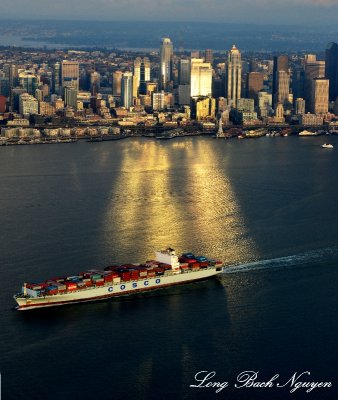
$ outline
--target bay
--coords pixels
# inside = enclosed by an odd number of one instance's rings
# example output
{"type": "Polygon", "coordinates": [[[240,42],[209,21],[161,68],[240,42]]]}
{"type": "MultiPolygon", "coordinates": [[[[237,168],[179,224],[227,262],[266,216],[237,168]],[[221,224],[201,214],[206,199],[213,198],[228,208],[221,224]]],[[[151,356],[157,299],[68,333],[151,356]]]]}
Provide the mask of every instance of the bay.
{"type": "Polygon", "coordinates": [[[78,398],[85,399],[211,399],[219,397],[234,399],[335,399],[337,395],[337,321],[338,235],[337,228],[338,176],[337,137],[328,138],[335,148],[331,150],[319,147],[327,137],[301,138],[291,136],[286,138],[265,138],[248,140],[216,140],[208,137],[175,139],[165,142],[142,138],[132,138],[114,142],[0,147],[0,242],[2,289],[0,293],[1,327],[0,343],[3,399],[25,399],[29,393],[36,399],[78,398]],[[229,269],[218,279],[111,301],[24,312],[15,311],[12,297],[24,281],[37,281],[59,275],[70,275],[92,267],[151,259],[155,250],[168,246],[224,260],[229,269]],[[239,372],[247,370],[259,371],[261,381],[280,374],[279,383],[285,382],[296,372],[311,371],[310,381],[332,381],[332,388],[318,388],[306,395],[304,388],[290,394],[290,388],[234,388],[239,372]],[[229,381],[229,386],[216,394],[214,388],[193,388],[198,371],[216,371],[216,381],[229,381]]]}

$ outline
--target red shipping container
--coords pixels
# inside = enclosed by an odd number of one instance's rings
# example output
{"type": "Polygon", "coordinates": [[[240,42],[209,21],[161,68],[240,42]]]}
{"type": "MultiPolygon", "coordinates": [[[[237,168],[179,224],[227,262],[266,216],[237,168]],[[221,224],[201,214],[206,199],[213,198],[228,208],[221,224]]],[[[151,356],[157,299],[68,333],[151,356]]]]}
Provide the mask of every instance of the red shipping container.
{"type": "Polygon", "coordinates": [[[155,277],[155,271],[149,271],[148,270],[147,277],[155,277]]]}
{"type": "Polygon", "coordinates": [[[85,282],[86,287],[90,287],[93,286],[93,285],[91,281],[86,281],[88,282],[85,282]]]}
{"type": "Polygon", "coordinates": [[[104,277],[104,282],[111,282],[113,280],[113,276],[112,275],[108,275],[104,277]]]}
{"type": "Polygon", "coordinates": [[[103,280],[102,282],[100,281],[99,283],[97,280],[96,285],[97,286],[103,286],[104,284],[103,280]]]}
{"type": "Polygon", "coordinates": [[[53,295],[58,294],[58,290],[56,289],[51,290],[47,291],[48,296],[49,295],[53,295]]]}

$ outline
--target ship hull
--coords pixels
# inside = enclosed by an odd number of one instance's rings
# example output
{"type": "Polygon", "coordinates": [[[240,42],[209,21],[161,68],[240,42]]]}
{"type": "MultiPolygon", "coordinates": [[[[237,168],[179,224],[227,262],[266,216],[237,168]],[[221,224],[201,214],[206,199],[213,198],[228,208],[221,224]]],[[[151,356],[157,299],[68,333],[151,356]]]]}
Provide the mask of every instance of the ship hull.
{"type": "Polygon", "coordinates": [[[185,284],[210,278],[221,272],[213,267],[208,269],[164,276],[157,276],[153,278],[147,278],[134,281],[130,281],[113,284],[106,284],[103,286],[89,288],[61,294],[44,296],[32,298],[28,298],[13,296],[18,304],[17,309],[21,311],[49,307],[86,302],[98,301],[116,297],[125,296],[178,285],[185,284]]]}

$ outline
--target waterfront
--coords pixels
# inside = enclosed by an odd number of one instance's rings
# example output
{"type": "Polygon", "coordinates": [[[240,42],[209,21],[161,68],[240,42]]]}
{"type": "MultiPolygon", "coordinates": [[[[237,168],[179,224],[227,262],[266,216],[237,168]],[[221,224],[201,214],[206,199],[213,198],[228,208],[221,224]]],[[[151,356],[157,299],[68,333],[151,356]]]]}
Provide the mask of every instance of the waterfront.
{"type": "MultiPolygon", "coordinates": [[[[4,399],[21,400],[32,392],[35,398],[132,399],[215,398],[221,396],[232,399],[284,399],[304,398],[304,391],[290,394],[288,390],[266,391],[224,389],[222,393],[190,388],[195,374],[201,370],[216,370],[218,379],[234,381],[239,372],[246,369],[259,370],[266,380],[276,372],[287,378],[297,371],[310,370],[314,380],[333,381],[333,390],[317,390],[307,396],[313,399],[335,399],[337,392],[337,352],[335,344],[338,328],[335,315],[338,299],[336,286],[338,253],[337,213],[338,159],[335,151],[320,148],[326,137],[300,138],[292,136],[286,139],[261,138],[257,140],[216,140],[206,137],[164,141],[135,138],[114,142],[55,146],[8,146],[0,148],[1,266],[3,285],[0,296],[1,321],[1,368],[4,399]],[[158,292],[153,294],[101,303],[95,303],[20,314],[12,310],[14,303],[11,297],[25,280],[37,280],[116,262],[141,261],[153,256],[153,250],[167,245],[220,258],[233,267],[221,279],[158,292]]],[[[337,149],[338,139],[335,135],[329,139],[337,149]]]]}

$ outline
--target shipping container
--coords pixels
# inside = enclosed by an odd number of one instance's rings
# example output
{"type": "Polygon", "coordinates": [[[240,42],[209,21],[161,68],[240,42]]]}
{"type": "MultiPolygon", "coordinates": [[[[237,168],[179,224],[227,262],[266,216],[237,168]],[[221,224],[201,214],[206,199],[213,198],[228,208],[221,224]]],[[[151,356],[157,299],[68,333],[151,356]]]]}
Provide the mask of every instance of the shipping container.
{"type": "Polygon", "coordinates": [[[120,283],[121,282],[121,278],[119,277],[114,277],[113,279],[113,283],[120,283]]]}
{"type": "Polygon", "coordinates": [[[58,294],[58,290],[56,289],[52,289],[54,290],[47,290],[46,293],[48,295],[54,295],[58,294]]]}
{"type": "Polygon", "coordinates": [[[104,281],[96,281],[95,285],[98,286],[103,286],[104,285],[104,281]]]}

